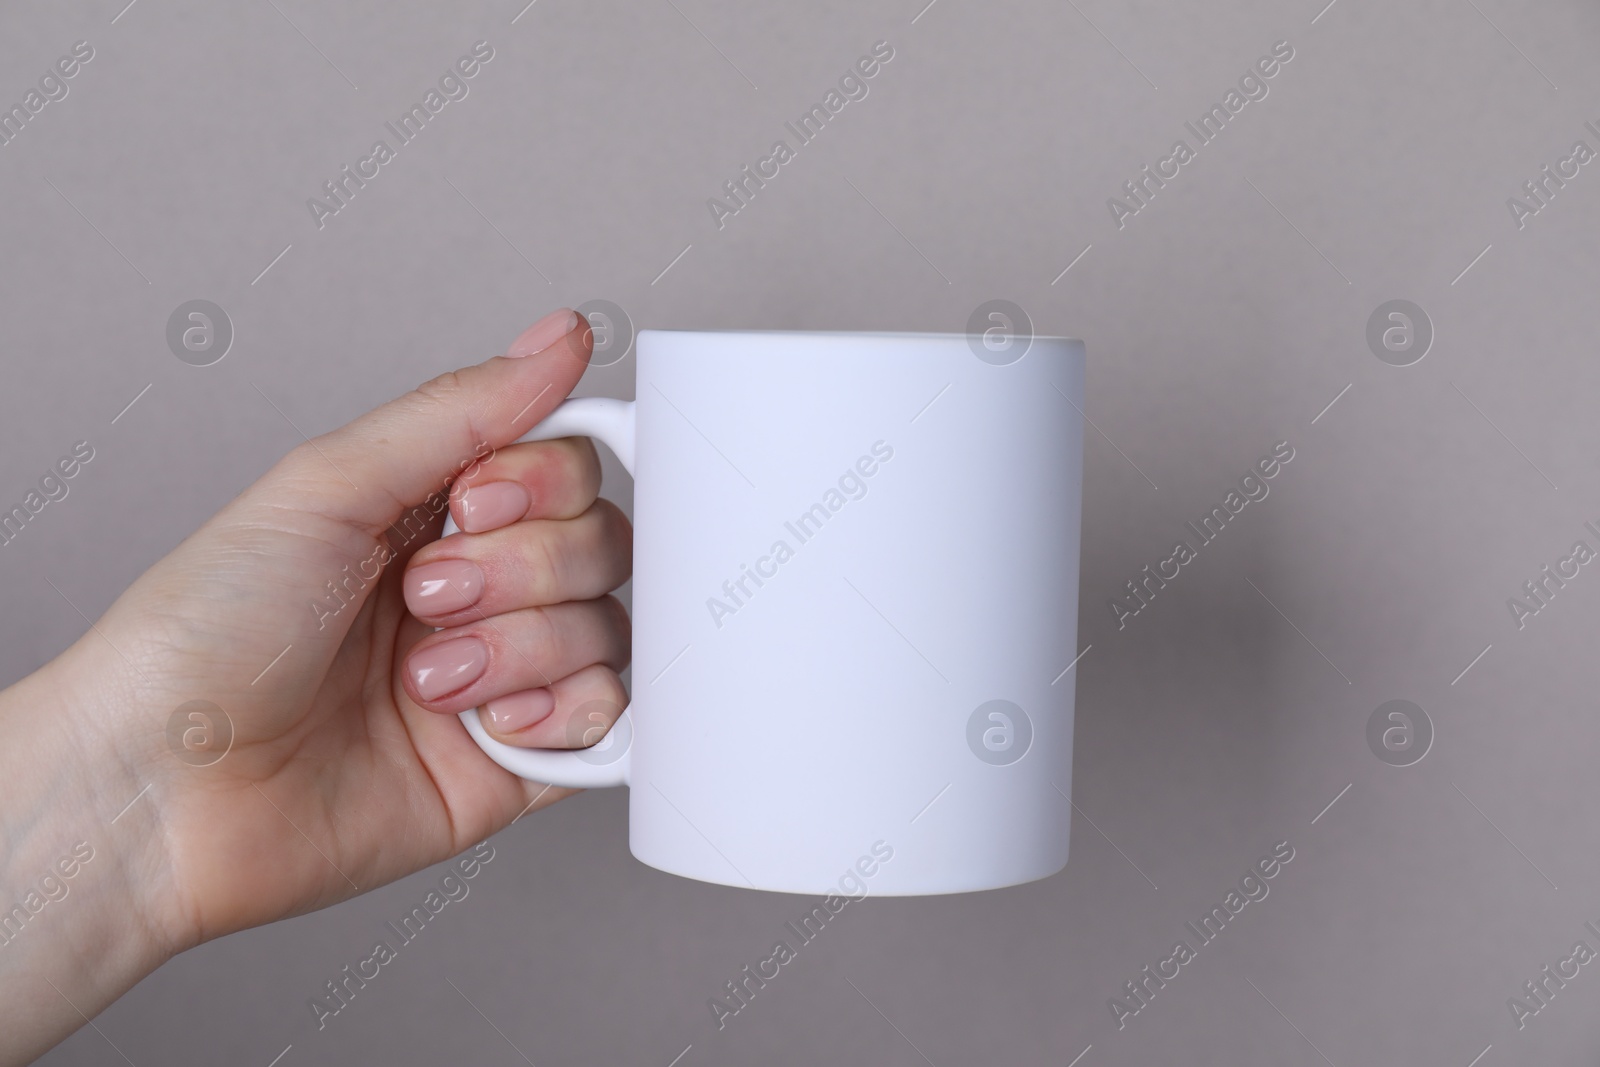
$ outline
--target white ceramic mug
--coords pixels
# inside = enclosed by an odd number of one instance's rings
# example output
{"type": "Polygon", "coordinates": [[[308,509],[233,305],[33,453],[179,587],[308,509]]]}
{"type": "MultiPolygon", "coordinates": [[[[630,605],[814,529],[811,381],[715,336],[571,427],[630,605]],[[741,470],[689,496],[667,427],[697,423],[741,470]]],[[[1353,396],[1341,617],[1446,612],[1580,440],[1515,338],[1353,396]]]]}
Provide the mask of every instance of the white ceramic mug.
{"type": "Polygon", "coordinates": [[[878,896],[966,892],[1027,882],[1060,871],[1068,856],[1073,708],[1082,476],[1084,345],[1068,338],[971,338],[962,334],[644,331],[639,332],[636,402],[589,398],[568,400],[522,440],[589,434],[608,445],[635,478],[632,704],[594,748],[560,751],[510,747],[488,736],[474,708],[460,717],[478,743],[498,764],[527,779],[575,787],[629,785],[631,852],[647,865],[713,883],[808,894],[837,893],[846,874],[878,896]]]}

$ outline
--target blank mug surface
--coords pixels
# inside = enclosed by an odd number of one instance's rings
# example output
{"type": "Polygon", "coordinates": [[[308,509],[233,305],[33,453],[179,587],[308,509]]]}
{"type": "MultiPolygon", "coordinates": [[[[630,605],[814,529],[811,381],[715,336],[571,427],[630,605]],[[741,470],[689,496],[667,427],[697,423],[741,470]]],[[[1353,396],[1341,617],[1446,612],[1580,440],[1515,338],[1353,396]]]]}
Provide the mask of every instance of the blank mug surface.
{"type": "Polygon", "coordinates": [[[830,893],[853,869],[872,895],[963,892],[1018,883],[1054,874],[1068,859],[1074,673],[1062,673],[1075,656],[1082,471],[1084,346],[1074,339],[1035,338],[1021,359],[998,365],[976,354],[966,335],[645,331],[638,336],[632,736],[629,743],[630,843],[635,857],[662,870],[712,882],[799,893],[830,893]]]}

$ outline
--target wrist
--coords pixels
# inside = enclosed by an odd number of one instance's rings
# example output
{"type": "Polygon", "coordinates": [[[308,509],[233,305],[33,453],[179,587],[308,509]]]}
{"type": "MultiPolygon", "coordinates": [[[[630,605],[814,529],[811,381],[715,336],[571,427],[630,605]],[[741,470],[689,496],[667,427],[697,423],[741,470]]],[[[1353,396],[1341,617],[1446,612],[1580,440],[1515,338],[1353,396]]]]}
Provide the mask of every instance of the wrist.
{"type": "Polygon", "coordinates": [[[114,675],[103,673],[80,643],[46,666],[0,694],[0,802],[6,846],[0,859],[0,1030],[0,1061],[35,1056],[78,1027],[164,961],[195,942],[172,892],[166,846],[148,767],[128,727],[144,717],[133,713],[114,675]]]}

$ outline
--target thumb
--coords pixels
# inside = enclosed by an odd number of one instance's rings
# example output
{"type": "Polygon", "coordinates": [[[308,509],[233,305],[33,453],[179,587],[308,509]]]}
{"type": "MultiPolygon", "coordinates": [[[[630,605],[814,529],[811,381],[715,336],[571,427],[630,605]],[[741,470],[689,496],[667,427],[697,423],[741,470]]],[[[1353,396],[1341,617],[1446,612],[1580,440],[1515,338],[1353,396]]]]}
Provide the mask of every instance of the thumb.
{"type": "Polygon", "coordinates": [[[506,354],[463,369],[448,372],[336,429],[299,445],[284,461],[286,478],[275,482],[293,497],[282,503],[329,518],[376,537],[418,503],[448,490],[455,477],[494,450],[517,440],[565,399],[582,376],[592,351],[592,330],[576,311],[562,307],[540,319],[513,342],[506,354]]]}

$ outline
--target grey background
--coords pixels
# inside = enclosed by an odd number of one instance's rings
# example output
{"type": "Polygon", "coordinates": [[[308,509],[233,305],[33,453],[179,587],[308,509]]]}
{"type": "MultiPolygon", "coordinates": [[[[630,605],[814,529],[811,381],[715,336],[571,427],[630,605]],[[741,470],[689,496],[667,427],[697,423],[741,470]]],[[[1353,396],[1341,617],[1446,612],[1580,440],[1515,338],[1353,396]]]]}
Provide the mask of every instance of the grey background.
{"type": "MultiPolygon", "coordinates": [[[[1085,505],[1072,862],[1056,878],[966,897],[871,901],[850,910],[719,1034],[705,1004],[803,909],[803,899],[702,885],[646,869],[627,855],[624,794],[590,792],[506,830],[472,889],[320,1033],[305,1002],[437,880],[429,871],[324,912],[212,943],[170,963],[44,1058],[46,1064],[343,1062],[588,1064],[1037,1063],[1592,1063],[1600,1053],[1600,977],[1585,970],[1519,1033],[1505,1001],[1600,921],[1594,716],[1600,576],[1589,567],[1519,632],[1505,603],[1599,519],[1594,295],[1600,164],[1587,167],[1519,232],[1504,202],[1600,119],[1600,11],[1574,0],[1528,7],[1503,0],[1174,4],[1127,0],[746,5],[720,0],[419,3],[11,3],[0,16],[0,99],[11,102],[80,38],[97,56],[0,157],[0,297],[7,388],[0,392],[0,498],[11,505],[72,442],[87,437],[97,457],[0,558],[2,677],[21,678],[78,636],[89,616],[291,446],[445,369],[490,356],[550,306],[611,298],[643,326],[960,330],[979,302],[1000,296],[1026,307],[1038,328],[1089,342],[1085,505]],[[304,203],[479,38],[497,55],[429,128],[319,232],[304,203]],[[880,38],[897,53],[869,89],[719,233],[704,204],[880,38]],[[1297,457],[1177,581],[1120,632],[1105,603],[1282,438],[1297,457]],[[1119,1033],[1107,1004],[1280,839],[1297,850],[1270,890],[1119,1033]],[[1214,143],[1119,231],[1105,203],[1281,38],[1296,55],[1214,143]],[[232,352],[206,369],[180,363],[163,341],[168,313],[195,297],[220,303],[237,330],[232,352]],[[1437,334],[1425,360],[1395,369],[1366,349],[1367,315],[1394,297],[1421,304],[1437,334]],[[1437,731],[1426,759],[1397,769],[1367,749],[1367,716],[1391,698],[1419,703],[1437,731]]],[[[580,391],[629,396],[632,359],[590,373],[580,391]]],[[[611,466],[608,492],[626,503],[631,487],[611,466]]]]}

